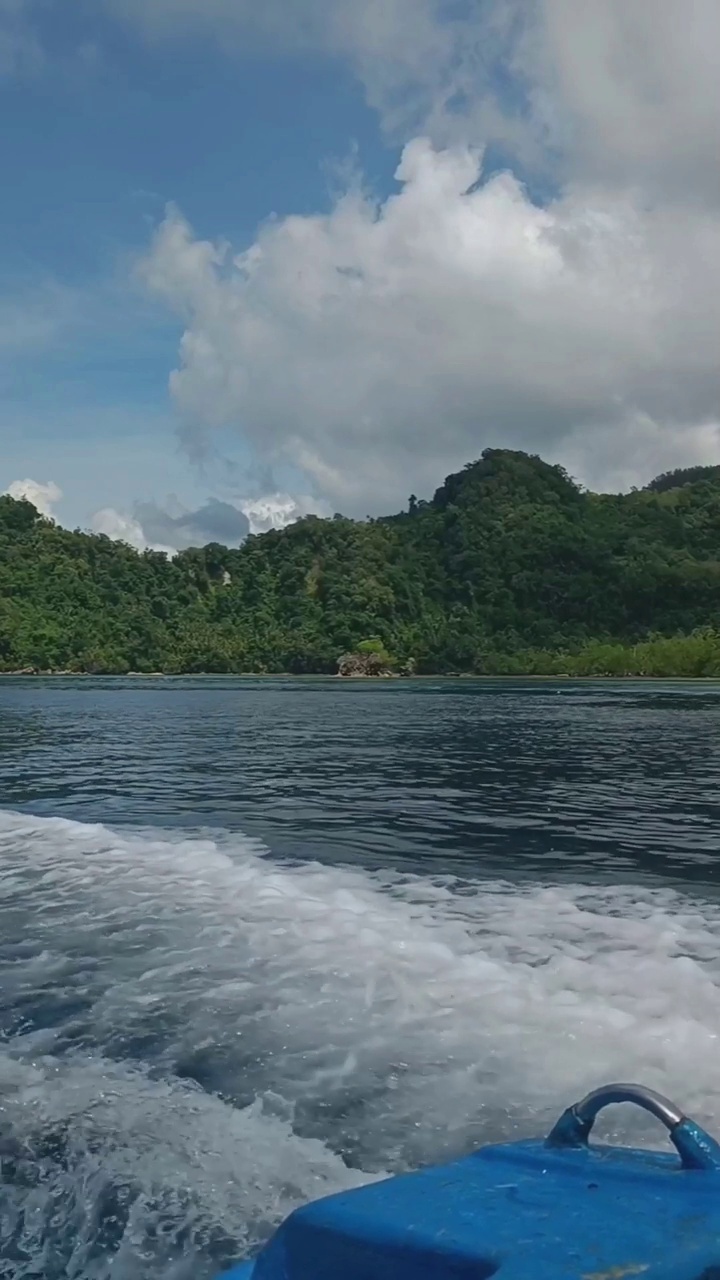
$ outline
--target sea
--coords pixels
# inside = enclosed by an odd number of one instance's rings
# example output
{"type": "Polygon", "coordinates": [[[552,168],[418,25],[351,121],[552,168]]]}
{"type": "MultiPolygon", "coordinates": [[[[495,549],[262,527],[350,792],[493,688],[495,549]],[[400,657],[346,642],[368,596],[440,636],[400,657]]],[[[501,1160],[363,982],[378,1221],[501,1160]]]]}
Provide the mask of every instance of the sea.
{"type": "MultiPolygon", "coordinates": [[[[470,1151],[483,1142],[543,1134],[566,1105],[608,1080],[635,1080],[659,1089],[720,1135],[720,683],[188,678],[15,678],[0,679],[0,1277],[10,1280],[205,1280],[255,1250],[292,1208],[308,1199],[470,1151]]],[[[665,1132],[625,1106],[605,1113],[598,1137],[663,1146],[665,1132]]]]}

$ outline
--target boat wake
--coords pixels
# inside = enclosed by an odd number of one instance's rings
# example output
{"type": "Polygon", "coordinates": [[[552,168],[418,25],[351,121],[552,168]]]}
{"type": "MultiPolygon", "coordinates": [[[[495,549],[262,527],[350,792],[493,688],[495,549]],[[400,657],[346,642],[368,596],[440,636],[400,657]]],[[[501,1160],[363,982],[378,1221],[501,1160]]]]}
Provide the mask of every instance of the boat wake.
{"type": "MultiPolygon", "coordinates": [[[[255,1247],[296,1202],[394,1170],[464,1152],[480,1141],[541,1131],[570,1100],[606,1079],[634,1077],[676,1098],[711,1129],[720,1127],[720,909],[671,890],[626,887],[523,886],[276,862],[259,843],[227,833],[180,834],[161,830],[113,831],[101,826],[0,812],[0,1161],[3,1179],[0,1249],[8,1278],[201,1277],[255,1247]]],[[[661,1141],[661,1134],[619,1111],[604,1132],[619,1140],[661,1141]]]]}

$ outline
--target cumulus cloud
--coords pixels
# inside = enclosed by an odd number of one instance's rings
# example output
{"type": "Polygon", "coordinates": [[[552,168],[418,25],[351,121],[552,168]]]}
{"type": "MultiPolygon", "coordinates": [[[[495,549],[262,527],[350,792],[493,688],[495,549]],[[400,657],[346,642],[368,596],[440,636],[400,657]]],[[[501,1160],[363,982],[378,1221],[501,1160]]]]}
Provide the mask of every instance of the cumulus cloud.
{"type": "Polygon", "coordinates": [[[91,521],[91,531],[125,542],[139,550],[150,548],[172,555],[181,550],[204,545],[210,542],[219,542],[229,546],[237,546],[244,540],[250,530],[249,520],[243,512],[231,504],[211,498],[198,510],[188,510],[171,497],[166,508],[154,502],[135,503],[132,515],[109,508],[105,508],[95,513],[91,521]]]}
{"type": "Polygon", "coordinates": [[[474,0],[365,0],[268,0],[260,6],[253,0],[104,0],[115,12],[140,22],[147,33],[174,38],[203,31],[216,37],[225,52],[245,53],[257,43],[287,52],[319,51],[348,60],[391,131],[407,136],[421,129],[441,145],[453,140],[498,141],[540,168],[552,158],[566,172],[671,191],[677,196],[720,197],[720,107],[716,51],[720,46],[720,7],[715,0],[492,0],[479,4],[474,0]]]}
{"type": "Polygon", "coordinates": [[[468,21],[447,21],[447,0],[366,0],[362,5],[353,0],[267,0],[260,6],[253,0],[104,0],[105,6],[123,20],[136,22],[151,39],[168,38],[174,41],[203,32],[216,39],[223,51],[242,56],[256,50],[303,54],[321,52],[347,61],[364,84],[370,103],[380,111],[390,128],[414,125],[442,97],[451,92],[449,72],[459,55],[461,31],[468,35],[468,21]]]}
{"type": "Polygon", "coordinates": [[[170,511],[153,502],[137,503],[134,509],[134,515],[149,545],[169,545],[178,550],[201,546],[210,542],[218,542],[230,546],[239,545],[249,533],[249,522],[244,513],[230,503],[211,498],[199,509],[192,511],[183,508],[177,503],[172,503],[170,511]]]}
{"type": "Polygon", "coordinates": [[[670,466],[719,458],[720,389],[716,353],[720,338],[720,101],[715,52],[720,46],[720,5],[708,0],[366,0],[122,0],[102,0],[106,7],[156,40],[214,39],[224,55],[243,57],[260,48],[288,55],[323,54],[350,65],[392,136],[406,142],[398,174],[399,192],[381,205],[354,187],[325,216],[276,219],[236,252],[195,235],[179,212],[170,212],[143,267],[148,284],[186,324],[178,364],[170,383],[187,439],[199,444],[217,427],[235,427],[263,460],[289,462],[330,505],[359,515],[391,508],[494,443],[532,449],[567,464],[588,484],[626,487],[670,466]],[[548,195],[540,208],[511,174],[480,176],[482,148],[497,161],[498,147],[512,169],[548,195]]]}
{"type": "MultiPolygon", "coordinates": [[[[594,485],[627,486],[677,464],[718,459],[720,294],[720,94],[716,69],[720,16],[717,0],[438,0],[226,0],[101,0],[119,20],[135,22],[153,39],[213,38],[230,57],[256,50],[325,54],[350,64],[389,130],[408,141],[397,173],[399,192],[379,205],[356,185],[324,216],[277,219],[236,252],[195,235],[180,212],[169,212],[142,267],[148,284],[185,323],[172,389],[187,439],[202,442],[215,428],[236,428],[264,462],[289,462],[328,505],[357,514],[392,509],[412,490],[427,493],[442,475],[494,443],[538,450],[594,485]],[[544,178],[547,201],[541,208],[511,174],[481,175],[482,145],[500,142],[510,168],[544,178]]],[[[105,509],[94,520],[138,545],[180,546],[218,536],[218,511],[189,512],[150,505],[129,514],[105,509]]],[[[240,517],[255,531],[308,509],[304,501],[277,496],[233,505],[227,528],[241,538],[240,517]]],[[[0,312],[0,347],[48,341],[45,307],[0,312]]],[[[28,34],[36,0],[0,0],[0,65],[3,30],[28,34]]]]}
{"type": "Polygon", "coordinates": [[[284,218],[267,225],[250,248],[239,254],[196,237],[179,212],[170,211],[143,266],[146,282],[186,322],[178,367],[171,379],[172,394],[185,421],[199,433],[235,424],[266,460],[283,459],[304,472],[333,506],[359,514],[386,509],[411,489],[425,493],[448,468],[462,464],[488,445],[508,444],[575,461],[582,478],[602,482],[639,422],[646,442],[637,480],[646,479],[659,461],[683,462],[694,440],[720,458],[717,430],[720,404],[720,223],[709,212],[638,203],[629,196],[575,183],[544,208],[532,203],[523,187],[508,173],[480,180],[480,155],[466,146],[439,150],[423,139],[407,145],[396,175],[402,189],[380,206],[354,188],[325,216],[284,218]]]}
{"type": "MultiPolygon", "coordinates": [[[[181,550],[216,542],[232,547],[240,545],[249,534],[258,534],[282,528],[309,514],[329,515],[330,511],[326,504],[307,496],[293,496],[287,493],[276,492],[239,500],[234,504],[210,496],[198,509],[185,508],[172,494],[164,505],[154,502],[137,502],[131,514],[108,506],[96,511],[89,522],[91,531],[125,543],[140,551],[154,549],[172,556],[181,550]]],[[[64,494],[54,481],[41,482],[27,478],[13,481],[4,492],[16,500],[27,499],[45,516],[55,518],[55,508],[64,494]]]]}
{"type": "Polygon", "coordinates": [[[11,497],[17,500],[24,499],[32,503],[41,514],[51,518],[54,518],[54,508],[62,498],[62,491],[54,481],[40,482],[27,478],[26,479],[13,481],[5,491],[11,497]]]}
{"type": "Polygon", "coordinates": [[[310,514],[325,516],[332,514],[328,504],[304,495],[295,496],[285,493],[276,492],[258,497],[241,500],[238,505],[248,519],[250,534],[260,534],[275,529],[281,529],[310,514]]]}
{"type": "Polygon", "coordinates": [[[513,69],[525,87],[529,116],[537,139],[565,154],[566,170],[610,182],[648,189],[673,200],[706,200],[716,206],[720,200],[720,88],[717,71],[717,51],[720,46],[720,8],[715,0],[544,0],[538,3],[516,0],[515,9],[524,11],[525,24],[517,39],[513,69]]]}
{"type": "MultiPolygon", "coordinates": [[[[106,536],[115,541],[121,541],[141,551],[147,549],[150,545],[140,524],[133,516],[110,507],[99,509],[92,517],[90,523],[90,528],[92,532],[106,536]]],[[[175,549],[167,546],[159,546],[153,549],[163,550],[171,555],[175,553],[175,549]]]]}
{"type": "Polygon", "coordinates": [[[282,528],[309,513],[329,514],[329,509],[309,497],[294,497],[285,493],[276,492],[231,503],[210,497],[199,509],[191,510],[181,505],[176,498],[170,497],[164,506],[154,502],[135,503],[132,515],[109,507],[96,512],[91,521],[92,531],[129,544],[139,550],[150,548],[173,555],[181,550],[216,542],[232,547],[240,545],[249,534],[256,534],[282,528]]]}

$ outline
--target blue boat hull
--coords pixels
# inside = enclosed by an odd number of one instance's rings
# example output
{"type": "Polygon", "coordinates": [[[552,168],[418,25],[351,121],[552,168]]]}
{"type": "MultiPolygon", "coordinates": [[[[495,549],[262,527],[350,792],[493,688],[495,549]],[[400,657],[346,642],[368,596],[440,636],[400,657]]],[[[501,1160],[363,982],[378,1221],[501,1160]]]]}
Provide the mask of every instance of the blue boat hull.
{"type": "Polygon", "coordinates": [[[244,1263],[229,1273],[224,1280],[492,1280],[631,1280],[720,1280],[720,1146],[663,1099],[637,1086],[611,1086],[567,1110],[547,1140],[489,1146],[462,1160],[379,1182],[315,1202],[292,1213],[253,1263],[244,1263]],[[680,1157],[654,1152],[589,1146],[587,1139],[598,1109],[609,1102],[635,1100],[663,1120],[680,1157]]]}

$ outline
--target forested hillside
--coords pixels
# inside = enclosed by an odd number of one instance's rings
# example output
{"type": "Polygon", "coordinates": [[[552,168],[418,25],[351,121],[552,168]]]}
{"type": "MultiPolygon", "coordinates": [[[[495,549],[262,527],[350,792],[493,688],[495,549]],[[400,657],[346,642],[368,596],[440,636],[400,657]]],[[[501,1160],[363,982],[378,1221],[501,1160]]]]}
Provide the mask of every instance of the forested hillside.
{"type": "Polygon", "coordinates": [[[103,536],[68,531],[41,517],[30,503],[0,497],[0,668],[110,672],[335,672],[339,655],[373,639],[400,665],[414,658],[418,672],[720,674],[720,504],[720,468],[694,468],[657,477],[646,489],[621,496],[582,491],[561,468],[516,451],[487,450],[479,461],[448,477],[429,502],[412,498],[403,514],[367,521],[308,517],[286,529],[251,538],[238,550],[213,544],[168,558],[160,552],[138,552],[103,536]]]}

